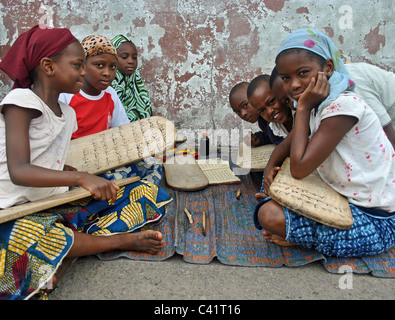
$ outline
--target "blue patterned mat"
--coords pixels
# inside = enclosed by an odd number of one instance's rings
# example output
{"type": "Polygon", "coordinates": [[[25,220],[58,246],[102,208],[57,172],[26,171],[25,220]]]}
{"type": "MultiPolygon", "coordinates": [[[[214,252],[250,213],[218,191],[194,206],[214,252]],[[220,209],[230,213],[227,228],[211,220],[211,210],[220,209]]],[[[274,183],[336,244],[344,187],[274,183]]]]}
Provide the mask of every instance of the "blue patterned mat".
{"type": "Polygon", "coordinates": [[[133,252],[112,252],[99,255],[101,260],[112,260],[121,257],[138,260],[162,261],[167,259],[176,253],[181,254],[186,262],[201,264],[209,264],[215,257],[223,264],[231,265],[261,267],[302,266],[315,261],[320,261],[327,271],[333,273],[338,273],[340,268],[345,265],[350,266],[355,273],[370,273],[376,277],[395,278],[395,247],[381,255],[354,259],[327,257],[317,252],[299,247],[283,247],[267,242],[263,237],[261,232],[255,228],[252,217],[256,202],[254,195],[259,188],[256,181],[252,181],[254,177],[250,174],[245,176],[240,176],[242,183],[238,185],[229,185],[211,186],[199,192],[184,192],[176,191],[164,186],[164,188],[174,200],[166,206],[167,214],[160,224],[153,225],[149,228],[161,231],[164,235],[165,247],[159,254],[155,255],[133,252]],[[202,232],[202,214],[205,210],[207,217],[207,233],[205,237],[202,232]],[[186,207],[193,217],[193,224],[190,224],[184,212],[186,207]],[[241,198],[237,201],[236,194],[240,188],[242,192],[241,198]]]}

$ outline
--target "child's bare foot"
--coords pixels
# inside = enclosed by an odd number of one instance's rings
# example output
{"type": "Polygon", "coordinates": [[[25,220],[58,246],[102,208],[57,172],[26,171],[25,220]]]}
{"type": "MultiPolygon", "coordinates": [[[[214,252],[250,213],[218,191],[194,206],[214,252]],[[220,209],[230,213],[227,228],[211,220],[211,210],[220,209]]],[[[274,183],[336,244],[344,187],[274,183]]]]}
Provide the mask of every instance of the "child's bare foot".
{"type": "Polygon", "coordinates": [[[264,193],[256,193],[255,196],[256,200],[259,201],[263,200],[263,199],[267,198],[267,195],[264,193]]]}
{"type": "Polygon", "coordinates": [[[270,242],[274,243],[281,246],[295,246],[297,245],[296,243],[288,242],[285,238],[269,233],[271,232],[265,231],[263,233],[265,239],[270,242]]]}
{"type": "Polygon", "coordinates": [[[65,258],[52,277],[45,285],[42,289],[44,292],[49,293],[56,289],[59,279],[68,267],[78,259],[76,258],[65,258]]]}
{"type": "Polygon", "coordinates": [[[161,232],[151,230],[141,231],[142,232],[132,233],[120,234],[119,236],[123,238],[123,245],[119,248],[122,250],[127,250],[145,252],[152,254],[158,253],[163,247],[163,236],[161,232]]]}

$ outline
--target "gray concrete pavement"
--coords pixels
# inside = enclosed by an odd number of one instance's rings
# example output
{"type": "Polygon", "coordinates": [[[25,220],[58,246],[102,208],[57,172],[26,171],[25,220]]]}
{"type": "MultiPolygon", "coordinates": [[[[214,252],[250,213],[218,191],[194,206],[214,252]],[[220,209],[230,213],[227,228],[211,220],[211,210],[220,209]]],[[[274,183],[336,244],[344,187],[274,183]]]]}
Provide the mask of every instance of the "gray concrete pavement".
{"type": "Polygon", "coordinates": [[[202,265],[186,263],[179,254],[174,256],[165,261],[161,262],[136,261],[125,258],[109,261],[102,261],[95,257],[89,257],[81,258],[68,268],[59,281],[57,289],[49,296],[50,300],[159,300],[266,300],[288,299],[323,300],[393,300],[395,296],[395,279],[388,279],[378,278],[368,274],[330,274],[318,261],[304,266],[291,268],[287,267],[276,268],[260,267],[242,267],[225,265],[214,259],[210,264],[202,265]]]}

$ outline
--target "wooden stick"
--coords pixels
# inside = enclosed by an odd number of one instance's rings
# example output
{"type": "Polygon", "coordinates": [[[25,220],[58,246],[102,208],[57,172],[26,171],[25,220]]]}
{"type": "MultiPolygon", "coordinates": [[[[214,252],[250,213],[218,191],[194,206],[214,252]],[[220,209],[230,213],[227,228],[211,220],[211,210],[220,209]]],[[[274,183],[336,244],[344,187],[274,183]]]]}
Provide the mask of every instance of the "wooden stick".
{"type": "Polygon", "coordinates": [[[193,218],[192,216],[187,209],[188,208],[184,208],[184,211],[187,216],[190,223],[191,224],[193,224],[193,218]]]}
{"type": "MultiPolygon", "coordinates": [[[[81,187],[79,188],[46,198],[14,206],[6,209],[0,210],[0,223],[2,223],[19,218],[34,213],[58,206],[64,204],[91,196],[92,193],[81,187]]],[[[114,180],[113,182],[120,187],[134,182],[139,181],[140,177],[131,177],[126,179],[114,180]]]]}
{"type": "Polygon", "coordinates": [[[241,190],[240,188],[237,192],[236,196],[237,200],[239,200],[241,196],[241,190]]]}
{"type": "Polygon", "coordinates": [[[205,237],[206,235],[206,214],[204,210],[203,212],[202,227],[202,232],[205,237]]]}

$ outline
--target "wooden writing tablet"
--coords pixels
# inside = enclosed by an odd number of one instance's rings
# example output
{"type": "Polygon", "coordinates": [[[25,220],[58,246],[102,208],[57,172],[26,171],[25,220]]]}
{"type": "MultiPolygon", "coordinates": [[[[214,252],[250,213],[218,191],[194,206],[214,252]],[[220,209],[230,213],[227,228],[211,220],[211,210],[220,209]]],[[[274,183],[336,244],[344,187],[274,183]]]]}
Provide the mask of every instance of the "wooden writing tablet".
{"type": "Polygon", "coordinates": [[[271,155],[276,145],[271,144],[254,147],[247,146],[243,141],[239,145],[239,150],[237,159],[236,166],[245,169],[249,169],[252,171],[262,171],[264,170],[271,155]]]}
{"type": "Polygon", "coordinates": [[[178,155],[174,157],[167,158],[164,164],[164,168],[165,172],[166,182],[170,188],[177,190],[186,191],[196,191],[201,190],[205,188],[210,184],[206,176],[197,163],[194,156],[190,154],[184,154],[182,155],[178,155]]]}
{"type": "Polygon", "coordinates": [[[311,174],[305,178],[301,179],[296,179],[292,177],[290,170],[290,160],[288,157],[284,162],[280,170],[277,174],[269,189],[269,195],[277,202],[283,206],[308,218],[329,226],[341,229],[349,229],[353,223],[353,219],[347,198],[341,195],[323,181],[316,170],[311,174]]]}
{"type": "Polygon", "coordinates": [[[72,140],[70,145],[66,164],[74,167],[81,171],[97,174],[120,167],[127,164],[141,160],[146,157],[161,154],[167,150],[174,148],[174,143],[176,139],[176,131],[173,123],[165,118],[157,116],[154,116],[149,118],[143,119],[97,133],[72,140]]]}

